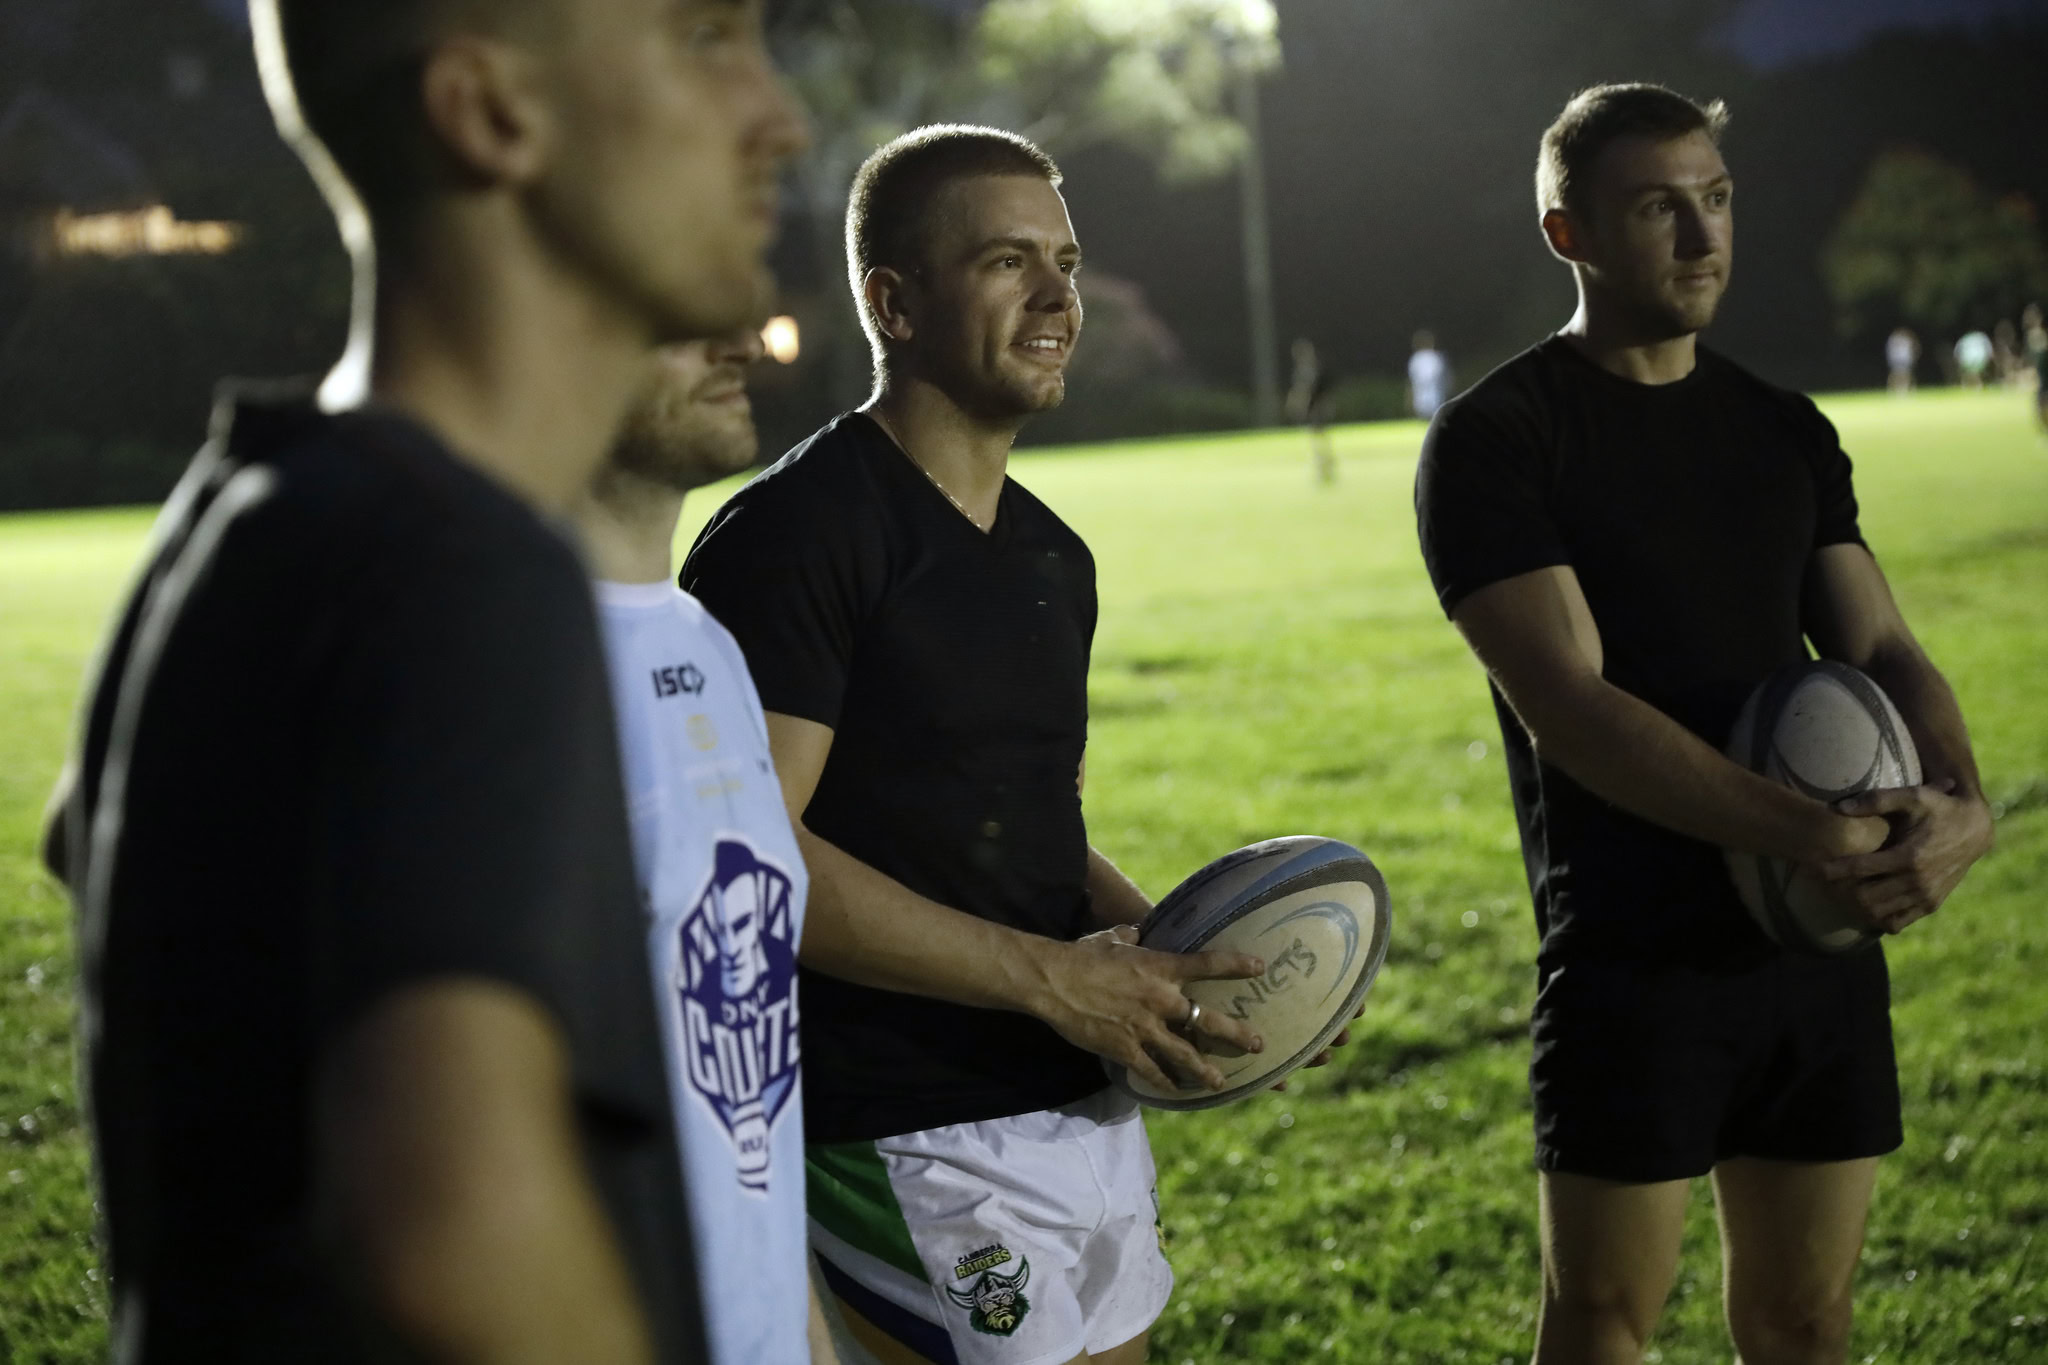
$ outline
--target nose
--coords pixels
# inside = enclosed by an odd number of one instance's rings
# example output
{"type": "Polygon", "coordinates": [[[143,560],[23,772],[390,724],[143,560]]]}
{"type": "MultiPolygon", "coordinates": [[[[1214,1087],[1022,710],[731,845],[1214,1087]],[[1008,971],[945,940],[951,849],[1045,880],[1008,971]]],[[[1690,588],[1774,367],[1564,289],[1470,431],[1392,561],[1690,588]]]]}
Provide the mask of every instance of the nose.
{"type": "Polygon", "coordinates": [[[1078,294],[1072,274],[1060,268],[1058,262],[1044,264],[1032,300],[1033,306],[1041,312],[1064,313],[1078,304],[1078,294]]]}
{"type": "Polygon", "coordinates": [[[779,164],[794,160],[811,146],[810,124],[802,106],[772,63],[763,63],[766,89],[765,105],[757,129],[757,144],[765,156],[779,164]]]}
{"type": "Polygon", "coordinates": [[[1718,219],[1709,215],[1696,203],[1687,202],[1679,210],[1677,216],[1677,233],[1674,249],[1679,259],[1694,260],[1714,255],[1719,246],[1718,219]]]}
{"type": "Polygon", "coordinates": [[[723,338],[710,343],[710,359],[713,364],[726,364],[749,368],[765,355],[765,344],[759,327],[745,326],[723,338]]]}

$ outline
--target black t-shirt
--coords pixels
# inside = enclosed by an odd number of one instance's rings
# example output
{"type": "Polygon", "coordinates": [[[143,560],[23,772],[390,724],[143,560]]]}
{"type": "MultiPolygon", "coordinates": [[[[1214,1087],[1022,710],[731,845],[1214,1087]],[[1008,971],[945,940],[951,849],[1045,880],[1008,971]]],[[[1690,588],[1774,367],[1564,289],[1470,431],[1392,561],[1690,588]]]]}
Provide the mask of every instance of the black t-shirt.
{"type": "MultiPolygon", "coordinates": [[[[812,832],[926,897],[981,918],[1059,940],[1088,931],[1085,832],[1076,777],[1086,741],[1086,675],[1097,609],[1092,557],[1082,540],[1022,486],[1005,481],[992,531],[982,534],[868,416],[839,417],[733,497],[703,530],[680,580],[739,640],[765,708],[830,726],[834,742],[804,822],[812,832]]],[[[1035,1019],[868,988],[807,972],[802,979],[806,1130],[811,1141],[851,1141],[1021,1113],[1067,1103],[1104,1086],[1100,1063],[1035,1019]]]]}
{"type": "Polygon", "coordinates": [[[161,515],[144,572],[117,623],[88,706],[79,782],[66,818],[82,960],[82,1030],[121,1362],[342,1362],[407,1358],[356,1312],[316,1247],[310,1199],[313,1083],[326,1047],[389,991],[433,978],[481,978],[518,989],[551,1013],[567,1040],[581,1142],[669,1361],[704,1359],[679,1162],[676,1158],[603,662],[586,578],[574,551],[520,502],[394,414],[319,415],[302,399],[224,401],[213,434],[161,515]]]}
{"type": "MultiPolygon", "coordinates": [[[[1665,386],[1634,383],[1600,369],[1561,337],[1553,337],[1499,368],[1437,414],[1425,443],[1415,491],[1423,555],[1446,613],[1479,588],[1548,566],[1569,565],[1580,582],[1602,638],[1605,678],[1667,714],[1719,749],[1749,691],[1771,671],[1807,657],[1800,612],[1802,585],[1816,548],[1860,540],[1850,466],[1832,427],[1807,398],[1767,385],[1703,346],[1691,375],[1665,386]]],[[[1496,690],[1495,699],[1545,960],[1581,953],[1645,961],[1752,961],[1769,949],[1736,900],[1718,850],[1644,821],[1602,800],[1535,755],[1526,732],[1496,690]]]]}

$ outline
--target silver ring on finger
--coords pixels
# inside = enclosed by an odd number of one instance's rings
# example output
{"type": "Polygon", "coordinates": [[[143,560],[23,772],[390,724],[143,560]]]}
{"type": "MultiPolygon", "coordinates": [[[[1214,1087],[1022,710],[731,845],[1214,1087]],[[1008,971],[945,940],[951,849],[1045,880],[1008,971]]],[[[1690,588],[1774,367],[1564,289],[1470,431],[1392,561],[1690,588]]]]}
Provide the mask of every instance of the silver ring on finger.
{"type": "Polygon", "coordinates": [[[1182,1023],[1182,1028],[1191,1030],[1199,1026],[1202,1008],[1198,1002],[1190,1001],[1190,1011],[1182,1023]]]}

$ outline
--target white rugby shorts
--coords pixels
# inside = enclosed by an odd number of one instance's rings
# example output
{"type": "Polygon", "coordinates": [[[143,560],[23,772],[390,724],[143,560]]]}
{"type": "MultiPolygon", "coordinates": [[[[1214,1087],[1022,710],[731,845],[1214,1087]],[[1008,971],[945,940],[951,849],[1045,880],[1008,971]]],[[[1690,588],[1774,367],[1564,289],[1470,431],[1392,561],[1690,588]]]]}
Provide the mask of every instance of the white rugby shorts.
{"type": "Polygon", "coordinates": [[[807,1149],[809,1229],[822,1306],[845,1365],[1056,1365],[1120,1345],[1146,1331],[1165,1308],[1173,1277],[1160,1247],[1154,1166],[1138,1105],[1120,1092],[1108,1089],[1062,1108],[860,1142],[810,1145],[807,1149]]]}

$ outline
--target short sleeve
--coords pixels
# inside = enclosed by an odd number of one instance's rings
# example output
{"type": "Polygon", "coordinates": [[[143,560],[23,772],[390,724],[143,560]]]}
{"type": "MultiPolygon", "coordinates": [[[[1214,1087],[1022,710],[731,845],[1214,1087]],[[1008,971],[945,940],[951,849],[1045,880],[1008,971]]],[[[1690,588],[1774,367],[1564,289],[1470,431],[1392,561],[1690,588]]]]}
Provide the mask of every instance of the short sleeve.
{"type": "Polygon", "coordinates": [[[1864,544],[1859,522],[1859,510],[1854,491],[1852,461],[1842,447],[1836,428],[1811,400],[1802,395],[1794,395],[1805,427],[1803,444],[1810,461],[1816,496],[1815,548],[1839,544],[1864,544]]]}
{"type": "Polygon", "coordinates": [[[744,489],[709,522],[687,557],[679,581],[737,641],[764,709],[837,727],[858,628],[880,583],[882,556],[854,522],[857,509],[824,507],[826,499],[814,489],[782,487],[773,478],[744,489]]]}
{"type": "Polygon", "coordinates": [[[590,1057],[606,1058],[632,1013],[604,1003],[645,987],[644,957],[606,673],[587,583],[567,545],[546,543],[538,529],[524,542],[479,550],[441,549],[376,573],[386,587],[363,587],[346,647],[337,655],[314,745],[313,953],[316,1019],[334,1029],[379,995],[411,981],[439,977],[481,978],[517,988],[551,1010],[590,1057]]]}
{"type": "Polygon", "coordinates": [[[1415,491],[1419,539],[1425,563],[1444,611],[1449,615],[1465,597],[1488,585],[1539,569],[1571,562],[1566,544],[1548,504],[1545,453],[1532,434],[1516,430],[1467,398],[1447,405],[1430,425],[1418,468],[1415,491]]]}

